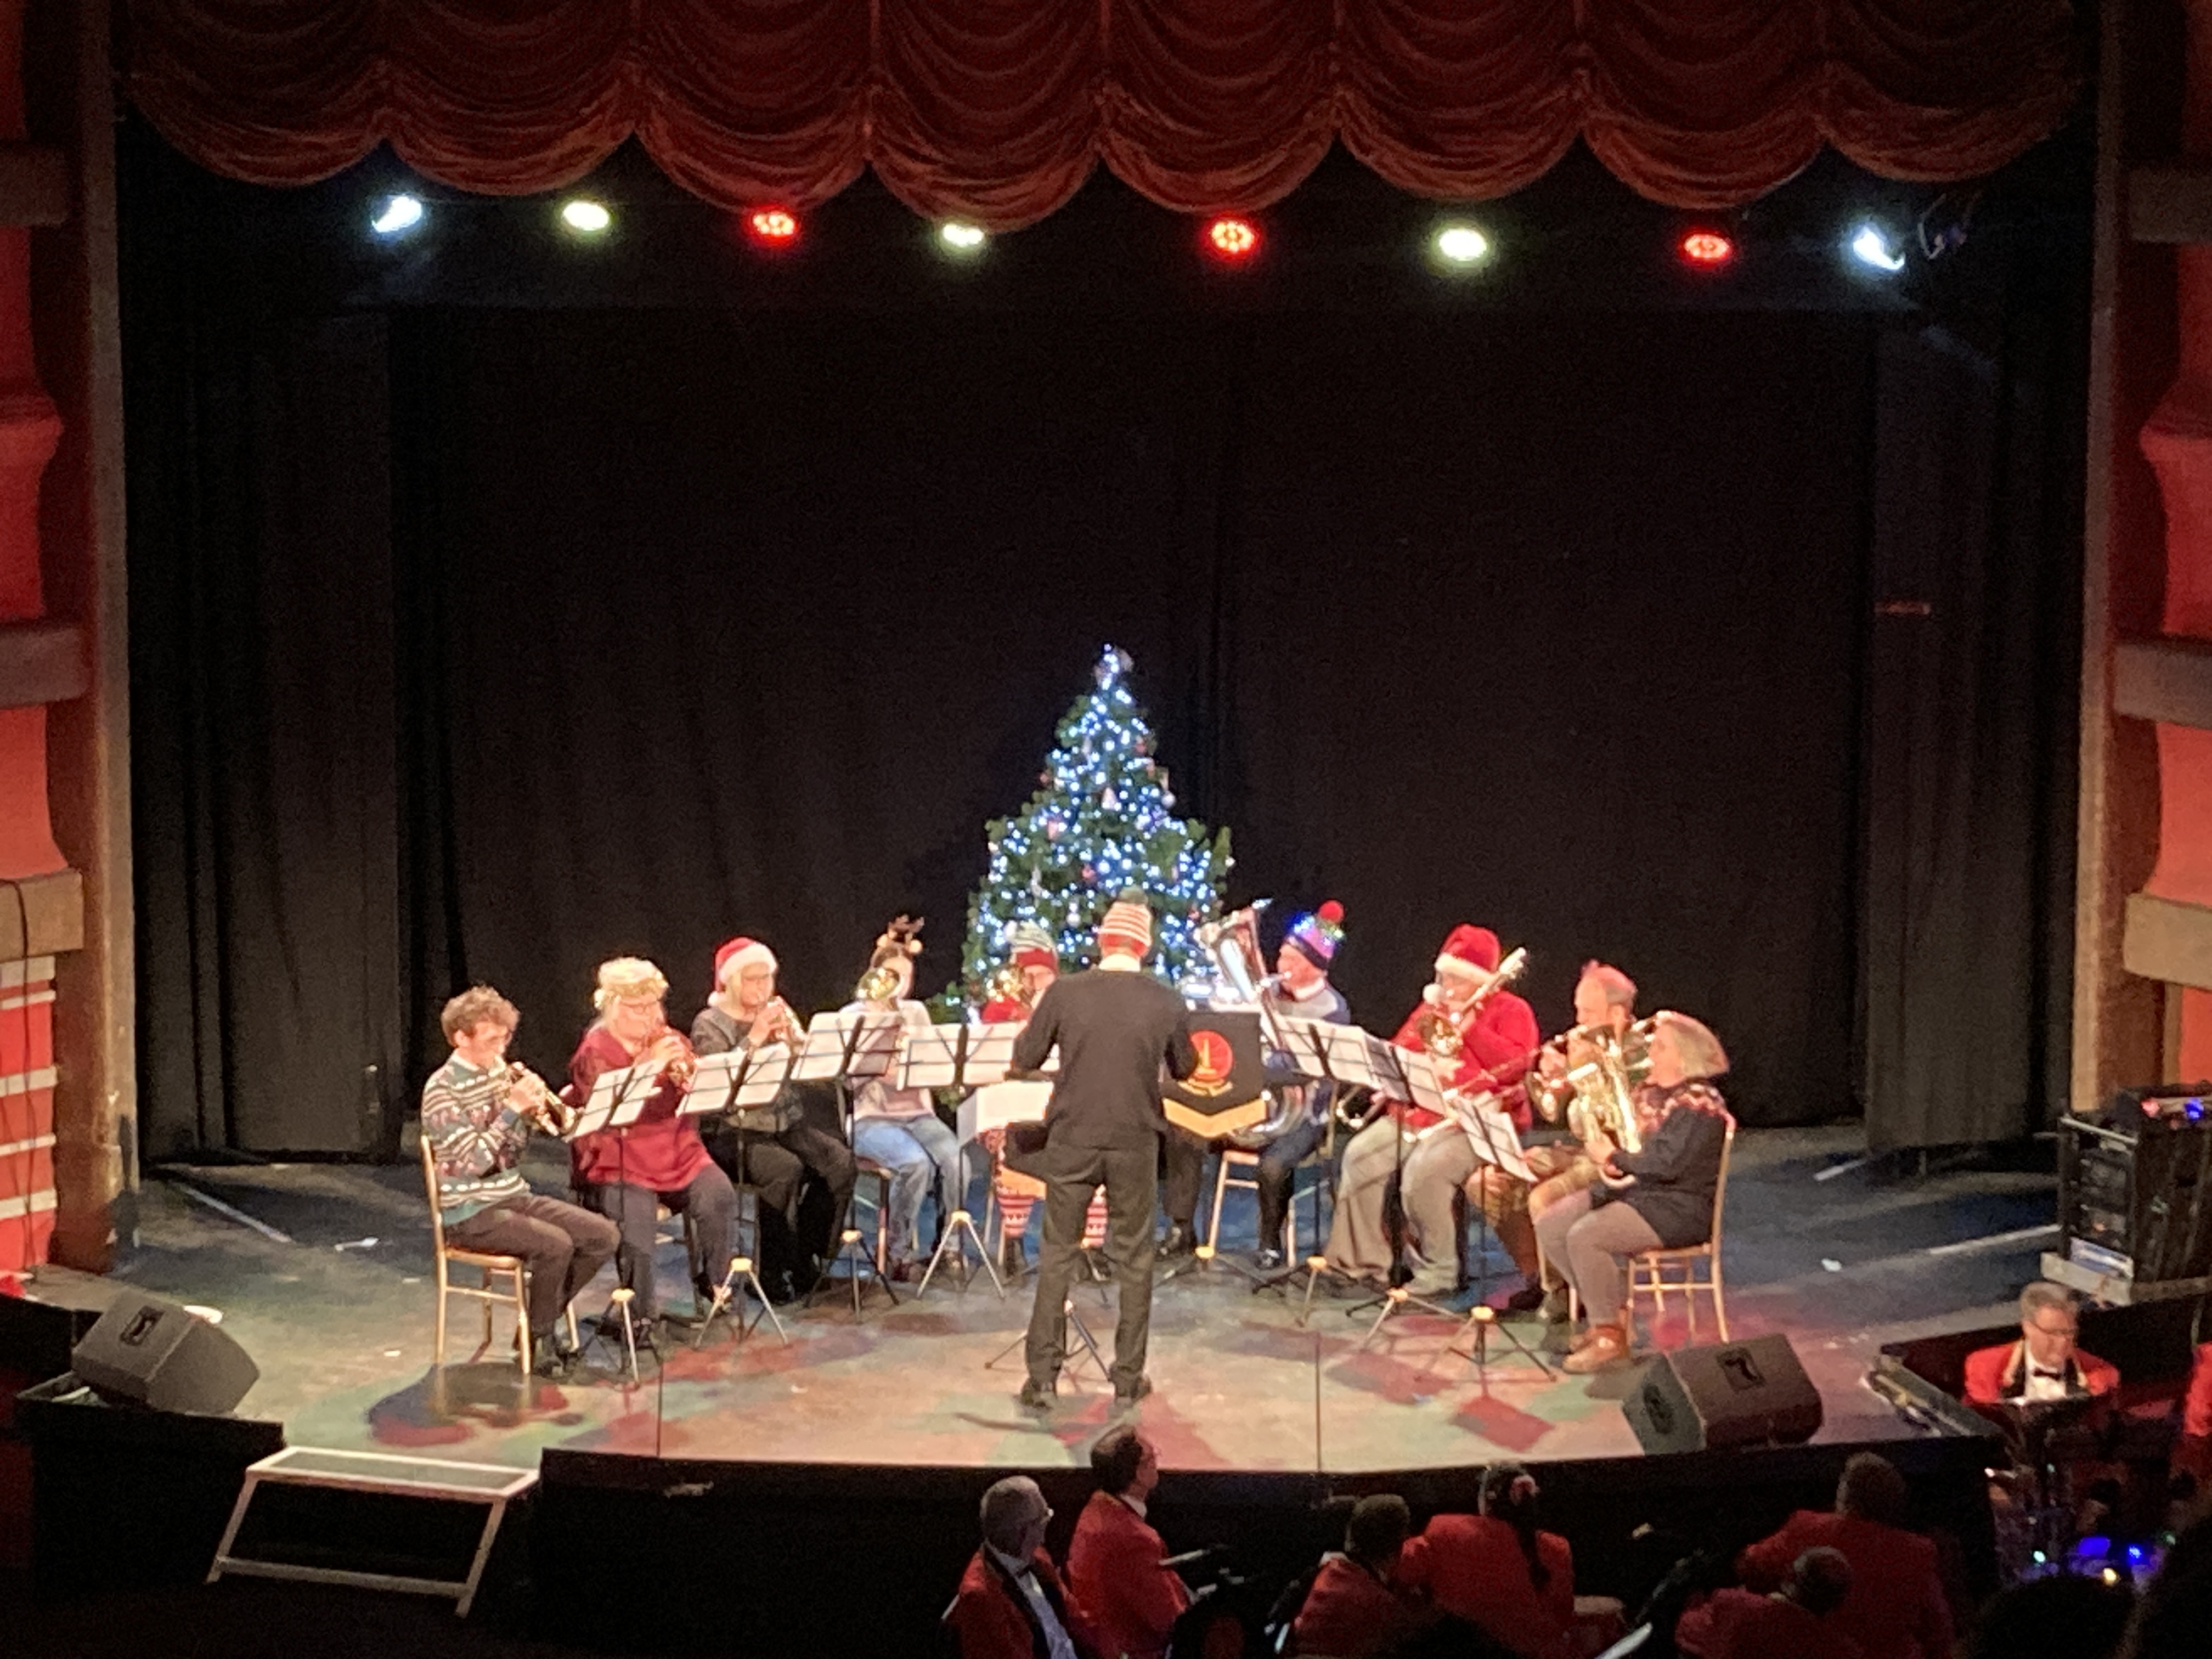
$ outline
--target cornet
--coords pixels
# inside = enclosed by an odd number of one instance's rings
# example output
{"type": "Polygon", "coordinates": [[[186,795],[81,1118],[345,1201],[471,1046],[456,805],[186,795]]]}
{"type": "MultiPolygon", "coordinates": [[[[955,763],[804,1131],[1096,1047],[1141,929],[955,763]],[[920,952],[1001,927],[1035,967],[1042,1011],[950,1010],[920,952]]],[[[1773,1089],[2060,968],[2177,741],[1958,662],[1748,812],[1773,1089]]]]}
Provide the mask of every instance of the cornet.
{"type": "Polygon", "coordinates": [[[545,1133],[565,1137],[573,1127],[576,1115],[568,1103],[532,1071],[518,1060],[507,1065],[507,1094],[509,1102],[519,1114],[539,1126],[545,1133]]]}

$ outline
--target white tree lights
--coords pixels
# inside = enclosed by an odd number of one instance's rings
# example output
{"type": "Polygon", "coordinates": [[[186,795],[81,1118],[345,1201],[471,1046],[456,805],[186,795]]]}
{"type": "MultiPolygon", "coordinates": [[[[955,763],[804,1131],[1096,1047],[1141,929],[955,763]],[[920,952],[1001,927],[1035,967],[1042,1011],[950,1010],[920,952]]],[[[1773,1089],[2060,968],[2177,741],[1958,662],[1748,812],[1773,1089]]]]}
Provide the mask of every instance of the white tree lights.
{"type": "Polygon", "coordinates": [[[976,998],[991,971],[1006,959],[1008,931],[1018,922],[1034,921],[1055,936],[1065,969],[1095,962],[1094,927],[1119,890],[1130,885],[1143,889],[1156,912],[1154,969],[1174,983],[1200,970],[1203,957],[1194,939],[1195,927],[1218,910],[1230,864],[1230,833],[1175,817],[1168,773],[1153,757],[1151,729],[1126,683],[1132,659],[1109,645],[1094,671],[1095,685],[1061,719],[1037,789],[1019,813],[987,826],[988,871],[970,901],[962,974],[968,996],[976,998]]]}

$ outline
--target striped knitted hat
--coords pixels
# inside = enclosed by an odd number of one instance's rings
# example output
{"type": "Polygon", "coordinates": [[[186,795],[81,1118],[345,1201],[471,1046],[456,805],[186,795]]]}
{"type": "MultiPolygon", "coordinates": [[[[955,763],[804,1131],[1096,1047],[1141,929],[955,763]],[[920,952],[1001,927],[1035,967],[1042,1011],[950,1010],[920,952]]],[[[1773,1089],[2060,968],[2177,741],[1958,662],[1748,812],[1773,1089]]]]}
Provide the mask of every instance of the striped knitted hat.
{"type": "Polygon", "coordinates": [[[1024,922],[1016,925],[1011,931],[1007,939],[1012,965],[1018,967],[1038,966],[1056,968],[1058,964],[1057,948],[1051,934],[1036,923],[1024,922]]]}
{"type": "Polygon", "coordinates": [[[1101,950],[1109,954],[1116,953],[1115,941],[1121,942],[1121,953],[1141,957],[1150,950],[1152,939],[1152,915],[1148,901],[1141,890],[1132,887],[1122,890],[1107,911],[1097,931],[1101,950]]]}

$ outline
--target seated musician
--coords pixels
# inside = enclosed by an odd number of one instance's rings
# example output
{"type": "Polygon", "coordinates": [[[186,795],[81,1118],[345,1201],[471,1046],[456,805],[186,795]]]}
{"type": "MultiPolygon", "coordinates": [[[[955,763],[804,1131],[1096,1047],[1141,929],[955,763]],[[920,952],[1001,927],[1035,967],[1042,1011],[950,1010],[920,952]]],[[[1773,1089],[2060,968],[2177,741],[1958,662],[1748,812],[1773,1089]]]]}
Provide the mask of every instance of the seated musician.
{"type": "Polygon", "coordinates": [[[1637,1091],[1635,1103],[1644,1145],[1636,1154],[1621,1150],[1599,1133],[1587,1149],[1601,1170],[1599,1183],[1558,1201],[1535,1224],[1545,1257],[1558,1267],[1580,1301],[1589,1329],[1571,1342],[1564,1370],[1583,1375],[1626,1363],[1631,1330],[1623,1259],[1649,1249],[1689,1247],[1708,1240],[1730,1119],[1721,1095],[1707,1079],[1726,1073],[1729,1060],[1710,1029],[1686,1015],[1663,1010],[1656,1017],[1648,1045],[1650,1078],[1637,1091]]]}
{"type": "MultiPolygon", "coordinates": [[[[1006,969],[993,980],[993,993],[978,1014],[985,1024],[1025,1023],[1042,995],[1059,978],[1060,961],[1054,937],[1035,922],[1021,922],[1009,931],[1010,957],[1006,969]]],[[[1008,1280],[1017,1277],[1027,1267],[1024,1242],[1035,1206],[1044,1195],[1044,1182],[1006,1166],[1004,1162],[1005,1130],[994,1127],[977,1137],[992,1158],[991,1175],[1000,1231],[1000,1271],[1008,1280]]],[[[1102,1249],[1106,1237],[1107,1212],[1103,1188],[1093,1194],[1084,1223],[1083,1249],[1095,1275],[1103,1276],[1102,1249]]]]}
{"type": "Polygon", "coordinates": [[[2121,1376],[2112,1364],[2078,1349],[2078,1300],[2069,1289],[2046,1280],[2026,1285],[2020,1297],[2021,1336],[2015,1341],[1975,1351],[1966,1360],[1964,1398],[1975,1407],[2021,1406],[2107,1395],[2118,1388],[2121,1376]]]}
{"type": "Polygon", "coordinates": [[[1411,1513],[1404,1498],[1395,1494],[1374,1494],[1360,1498],[1349,1515],[1342,1552],[1324,1556],[1291,1626],[1288,1652],[1339,1659],[1363,1659],[1395,1651],[1424,1624],[1426,1608],[1400,1577],[1398,1569],[1411,1529],[1411,1513]]]}
{"type": "Polygon", "coordinates": [[[678,1114],[696,1061],[690,1044],[666,1024],[664,1003],[668,982],[655,965],[641,958],[618,957],[600,963],[593,1000],[599,1016],[586,1029],[569,1064],[571,1083],[580,1103],[605,1072],[643,1066],[657,1073],[658,1083],[636,1121],[579,1137],[570,1146],[574,1178],[586,1201],[615,1221],[622,1237],[616,1255],[618,1280],[633,1293],[631,1327],[641,1345],[652,1344],[659,1315],[653,1261],[659,1206],[691,1215],[701,1256],[689,1266],[703,1306],[710,1299],[732,1255],[736,1195],[729,1179],[709,1158],[693,1118],[678,1114]]]}
{"type": "Polygon", "coordinates": [[[1534,1477],[1519,1463],[1500,1462],[1484,1469],[1478,1492],[1478,1515],[1438,1513],[1406,1547],[1397,1571],[1400,1583],[1426,1595],[1437,1611],[1474,1627],[1491,1648],[1523,1659],[1563,1659],[1572,1650],[1576,1623],[1575,1568],[1571,1547],[1564,1535],[1540,1528],[1540,1490],[1534,1477]]]}
{"type": "MultiPolygon", "coordinates": [[[[1256,1176],[1258,1204],[1257,1265],[1265,1272],[1281,1267],[1284,1260],[1280,1243],[1299,1164],[1322,1144],[1334,1098],[1328,1085],[1311,1082],[1293,1067],[1288,1054],[1272,1053],[1267,1058],[1266,1082],[1272,1090],[1297,1091],[1304,1109],[1291,1127],[1261,1148],[1256,1176]]],[[[1332,899],[1291,921],[1278,952],[1274,988],[1267,994],[1278,1013],[1347,1024],[1352,1019],[1348,1002],[1329,981],[1334,956],[1343,941],[1342,907],[1332,899]]]]}
{"type": "MultiPolygon", "coordinates": [[[[892,1172],[886,1228],[890,1276],[906,1281],[921,1277],[924,1259],[917,1259],[915,1243],[923,1198],[935,1193],[935,1229],[940,1237],[952,1212],[965,1206],[965,1169],[957,1135],[937,1115],[929,1090],[895,1088],[887,1079],[872,1078],[860,1084],[854,1093],[852,1141],[854,1155],[892,1172]]],[[[930,1024],[927,1009],[911,997],[920,924],[902,915],[878,939],[859,997],[845,1012],[895,1011],[908,1026],[930,1024]]]]}
{"type": "MultiPolygon", "coordinates": [[[[708,1130],[708,1152],[730,1179],[752,1184],[759,1204],[759,1273],[771,1301],[787,1303],[811,1288],[831,1251],[832,1237],[845,1215],[855,1182],[855,1161],[843,1138],[805,1121],[799,1088],[787,1084],[769,1103],[731,1114],[708,1130]]],[[[715,988],[692,1024],[692,1042],[702,1055],[743,1050],[799,1035],[800,1023],[776,994],[777,958],[763,942],[741,935],[725,943],[715,953],[715,988]]]]}
{"type": "Polygon", "coordinates": [[[998,1481],[986,1491],[981,1502],[981,1544],[970,1561],[944,1620],[957,1638],[960,1659],[1093,1659],[1098,1647],[1069,1605],[1060,1576],[1044,1547],[1046,1529],[1053,1513],[1034,1479],[1016,1475],[998,1481]]]}
{"type": "Polygon", "coordinates": [[[1178,1620],[1192,1602],[1189,1591],[1173,1569],[1164,1565],[1167,1551],[1146,1517],[1147,1502],[1158,1480],[1156,1450],[1132,1425],[1125,1423],[1107,1430],[1092,1446],[1089,1460],[1099,1485],[1079,1517],[1068,1549],[1065,1577],[1072,1610],[1093,1634],[1101,1652],[1129,1659],[1164,1659],[1178,1620]]]}
{"type": "MultiPolygon", "coordinates": [[[[1450,1294],[1457,1286],[1460,1266],[1458,1194],[1480,1163],[1464,1133],[1423,1107],[1395,1101],[1346,1146],[1327,1254],[1331,1270],[1347,1278],[1380,1282],[1389,1276],[1396,1259],[1385,1218],[1394,1178],[1403,1161],[1402,1201],[1414,1270],[1412,1288],[1420,1294],[1450,1294]],[[1395,1144],[1401,1129],[1407,1140],[1402,1150],[1395,1144]]],[[[1499,942],[1488,928],[1462,924],[1450,932],[1436,961],[1436,980],[1392,1041],[1401,1047],[1429,1052],[1450,1063],[1446,1082],[1455,1092],[1495,1094],[1521,1130],[1527,1128],[1528,1109],[1521,1081],[1538,1046],[1537,1024],[1527,1001],[1497,985],[1499,942]]],[[[1481,1199],[1516,1262],[1526,1254],[1530,1277],[1534,1272],[1533,1235],[1527,1237],[1523,1183],[1485,1182],[1481,1199]]]]}
{"type": "MultiPolygon", "coordinates": [[[[1535,1116],[1547,1121],[1565,1115],[1562,1104],[1574,1092],[1565,1086],[1569,1075],[1598,1059],[1589,1033],[1609,1032],[1624,1067],[1632,1077],[1640,1076],[1648,1064],[1644,1036],[1635,1025],[1636,983],[1620,969],[1595,960],[1584,963],[1574,991],[1575,1028],[1545,1045],[1540,1054],[1538,1068],[1545,1091],[1535,1116]]],[[[1526,1152],[1530,1167],[1539,1179],[1528,1195],[1528,1209],[1533,1222],[1559,1200],[1598,1182],[1599,1168],[1574,1136],[1547,1133],[1539,1122],[1526,1152]]],[[[1549,1323],[1564,1323],[1568,1316],[1566,1288],[1557,1267],[1545,1261],[1541,1285],[1531,1282],[1508,1301],[1509,1309],[1525,1310],[1541,1307],[1549,1323]]]]}
{"type": "Polygon", "coordinates": [[[467,1250],[518,1257],[526,1263],[527,1312],[532,1337],[532,1369],[540,1375],[562,1379],[572,1374],[576,1356],[558,1326],[561,1313],[617,1250],[617,1229],[602,1215],[529,1190],[517,1166],[531,1126],[550,1110],[544,1083],[509,1069],[504,1054],[520,1018],[514,1006],[490,987],[476,986],[448,1000],[441,1013],[441,1028],[454,1052],[424,1084],[421,1133],[429,1146],[437,1176],[440,1214],[447,1243],[467,1250]]]}

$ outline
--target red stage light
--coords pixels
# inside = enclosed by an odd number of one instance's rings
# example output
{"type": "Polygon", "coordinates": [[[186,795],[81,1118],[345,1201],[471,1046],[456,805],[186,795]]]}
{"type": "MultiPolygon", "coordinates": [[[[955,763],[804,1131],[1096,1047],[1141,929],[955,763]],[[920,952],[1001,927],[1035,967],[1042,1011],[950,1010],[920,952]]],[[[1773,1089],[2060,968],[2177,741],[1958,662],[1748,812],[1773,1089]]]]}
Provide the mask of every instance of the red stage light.
{"type": "Polygon", "coordinates": [[[1207,228],[1207,240],[1215,252],[1224,259],[1237,260],[1248,257],[1256,249],[1259,240],[1258,230],[1248,221],[1239,217],[1226,216],[1214,219],[1207,228]]]}
{"type": "Polygon", "coordinates": [[[1711,267],[1724,264],[1733,257],[1735,248],[1729,238],[1711,231],[1695,231],[1684,235],[1679,246],[1683,258],[1692,264],[1711,267]]]}
{"type": "Polygon", "coordinates": [[[771,207],[756,210],[748,217],[748,228],[754,238],[763,242],[781,244],[794,240],[799,232],[799,222],[794,214],[785,209],[771,207]]]}

